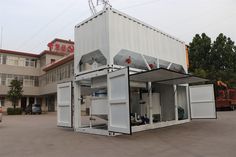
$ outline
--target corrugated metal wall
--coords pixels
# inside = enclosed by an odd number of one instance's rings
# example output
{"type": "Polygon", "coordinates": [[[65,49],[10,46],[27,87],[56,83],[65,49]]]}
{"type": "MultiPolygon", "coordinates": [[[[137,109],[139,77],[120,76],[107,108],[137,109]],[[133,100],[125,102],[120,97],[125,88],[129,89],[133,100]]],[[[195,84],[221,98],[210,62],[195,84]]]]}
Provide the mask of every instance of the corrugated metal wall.
{"type": "Polygon", "coordinates": [[[78,73],[78,64],[81,58],[81,56],[91,52],[93,52],[97,50],[100,50],[107,59],[108,57],[108,47],[109,43],[108,38],[108,29],[107,14],[103,14],[92,18],[88,19],[83,23],[76,26],[75,31],[75,73],[78,73]]]}
{"type": "Polygon", "coordinates": [[[110,47],[110,51],[113,57],[122,49],[125,49],[146,55],[169,61],[175,63],[182,65],[186,69],[186,59],[185,44],[172,37],[168,36],[161,32],[142,23],[139,23],[139,21],[136,21],[130,17],[110,11],[109,17],[109,21],[110,29],[109,38],[111,46],[110,47]]]}
{"type": "Polygon", "coordinates": [[[75,33],[75,72],[78,73],[77,65],[82,55],[98,50],[100,50],[108,60],[107,64],[113,64],[113,59],[118,52],[123,49],[150,56],[154,57],[182,65],[187,70],[186,59],[185,44],[182,42],[159,31],[158,30],[120,12],[113,9],[108,8],[105,12],[102,12],[97,16],[86,20],[82,23],[76,26],[75,33]]]}

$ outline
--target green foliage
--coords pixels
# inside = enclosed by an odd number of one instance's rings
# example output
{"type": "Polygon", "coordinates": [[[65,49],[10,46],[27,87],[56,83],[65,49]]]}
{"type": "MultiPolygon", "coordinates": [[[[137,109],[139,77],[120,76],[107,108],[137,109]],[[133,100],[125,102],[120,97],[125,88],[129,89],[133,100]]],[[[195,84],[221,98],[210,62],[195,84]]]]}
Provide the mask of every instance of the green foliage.
{"type": "Polygon", "coordinates": [[[211,50],[211,64],[213,65],[211,70],[218,71],[216,70],[227,71],[232,71],[232,72],[236,70],[235,67],[235,62],[236,56],[234,42],[229,38],[228,38],[221,33],[216,39],[213,44],[211,50]]]}
{"type": "Polygon", "coordinates": [[[199,68],[195,68],[197,69],[192,69],[195,71],[193,73],[197,76],[204,78],[207,78],[207,71],[203,69],[199,68]]]}
{"type": "Polygon", "coordinates": [[[202,69],[206,70],[206,67],[209,66],[209,62],[208,62],[210,57],[211,43],[211,39],[204,33],[201,34],[203,35],[196,34],[193,40],[190,44],[189,55],[190,68],[189,70],[193,72],[196,69],[202,69]]]}
{"type": "Polygon", "coordinates": [[[10,115],[21,115],[22,113],[22,109],[20,108],[7,108],[7,114],[10,115]]]}
{"type": "Polygon", "coordinates": [[[16,79],[15,79],[11,81],[9,88],[10,88],[7,95],[7,99],[11,101],[14,108],[15,110],[17,103],[18,105],[18,102],[21,98],[23,95],[22,96],[23,91],[22,82],[16,79]]]}
{"type": "Polygon", "coordinates": [[[189,71],[197,76],[198,76],[210,79],[212,83],[213,82],[220,80],[226,83],[231,87],[236,87],[236,48],[233,41],[232,40],[221,33],[212,44],[210,39],[204,32],[201,36],[197,34],[195,36],[190,44],[189,53],[190,62],[190,66],[189,71]]]}

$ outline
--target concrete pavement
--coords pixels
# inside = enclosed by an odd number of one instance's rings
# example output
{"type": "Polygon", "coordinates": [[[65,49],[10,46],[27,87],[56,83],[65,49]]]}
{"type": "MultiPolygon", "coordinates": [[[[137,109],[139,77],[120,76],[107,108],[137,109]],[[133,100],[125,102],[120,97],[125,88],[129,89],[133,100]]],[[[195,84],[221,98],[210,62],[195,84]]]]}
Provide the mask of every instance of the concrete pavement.
{"type": "Polygon", "coordinates": [[[109,137],[78,133],[74,133],[71,129],[56,128],[56,114],[33,115],[11,116],[4,116],[2,125],[0,123],[0,157],[50,157],[73,157],[77,156],[86,157],[117,157],[153,157],[172,157],[176,156],[183,157],[236,157],[236,111],[230,111],[228,112],[218,112],[218,120],[195,120],[190,123],[142,132],[133,134],[131,137],[127,135],[114,137],[109,137]]]}

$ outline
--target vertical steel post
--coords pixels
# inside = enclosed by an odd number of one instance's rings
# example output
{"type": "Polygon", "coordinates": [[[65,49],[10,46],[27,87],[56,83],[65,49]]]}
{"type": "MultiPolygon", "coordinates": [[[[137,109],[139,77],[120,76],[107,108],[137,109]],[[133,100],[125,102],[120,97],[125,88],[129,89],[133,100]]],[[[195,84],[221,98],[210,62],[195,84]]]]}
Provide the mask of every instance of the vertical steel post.
{"type": "Polygon", "coordinates": [[[175,112],[175,120],[178,121],[178,100],[177,89],[177,85],[173,85],[174,93],[174,98],[175,112]]]}

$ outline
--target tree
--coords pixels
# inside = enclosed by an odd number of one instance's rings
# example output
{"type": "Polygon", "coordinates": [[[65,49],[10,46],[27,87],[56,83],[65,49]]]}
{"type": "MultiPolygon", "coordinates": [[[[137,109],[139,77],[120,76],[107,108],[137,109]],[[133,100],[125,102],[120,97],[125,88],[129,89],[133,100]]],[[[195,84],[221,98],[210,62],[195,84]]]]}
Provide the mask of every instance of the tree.
{"type": "Polygon", "coordinates": [[[205,72],[208,68],[207,67],[209,66],[209,62],[208,62],[210,57],[211,45],[211,41],[210,37],[209,37],[204,33],[202,33],[201,36],[198,34],[197,33],[190,44],[189,53],[189,59],[190,65],[189,69],[192,73],[193,72],[197,69],[199,69],[198,71],[204,70],[205,72]]]}
{"type": "Polygon", "coordinates": [[[211,53],[211,64],[213,65],[212,70],[216,71],[217,70],[230,71],[234,72],[236,71],[235,66],[236,60],[236,56],[234,42],[229,38],[228,38],[221,33],[218,37],[217,37],[212,46],[211,53]]]}
{"type": "Polygon", "coordinates": [[[23,91],[22,82],[18,80],[16,78],[12,80],[9,87],[10,88],[7,95],[7,99],[11,101],[15,111],[16,106],[23,95],[22,96],[23,91]]]}
{"type": "Polygon", "coordinates": [[[220,80],[226,83],[231,87],[235,87],[236,83],[236,48],[233,41],[232,40],[221,33],[211,45],[211,39],[204,33],[203,32],[201,36],[197,34],[195,36],[190,44],[189,56],[190,60],[190,66],[189,71],[200,77],[205,77],[211,80],[211,82],[215,82],[219,80],[220,80]]]}

